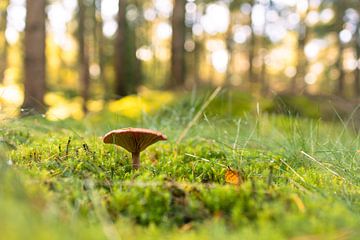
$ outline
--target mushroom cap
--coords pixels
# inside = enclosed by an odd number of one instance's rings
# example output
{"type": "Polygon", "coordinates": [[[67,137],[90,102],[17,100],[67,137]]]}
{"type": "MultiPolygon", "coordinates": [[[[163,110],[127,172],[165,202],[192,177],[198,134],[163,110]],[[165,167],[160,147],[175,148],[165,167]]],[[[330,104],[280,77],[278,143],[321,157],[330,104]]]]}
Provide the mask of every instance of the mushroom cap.
{"type": "Polygon", "coordinates": [[[132,153],[141,152],[149,146],[158,141],[163,140],[167,140],[167,137],[160,132],[148,129],[138,128],[125,128],[121,129],[113,130],[107,133],[103,138],[103,142],[106,143],[115,144],[124,148],[128,151],[132,153]]]}

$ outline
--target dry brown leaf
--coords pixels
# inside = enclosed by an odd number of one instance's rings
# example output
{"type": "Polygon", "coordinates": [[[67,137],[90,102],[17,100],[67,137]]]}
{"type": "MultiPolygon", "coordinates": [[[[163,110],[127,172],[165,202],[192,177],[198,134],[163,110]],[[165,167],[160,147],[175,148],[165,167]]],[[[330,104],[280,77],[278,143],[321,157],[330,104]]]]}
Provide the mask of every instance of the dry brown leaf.
{"type": "Polygon", "coordinates": [[[235,185],[239,185],[243,183],[243,180],[239,172],[231,169],[229,166],[225,173],[225,182],[228,183],[235,185]]]}

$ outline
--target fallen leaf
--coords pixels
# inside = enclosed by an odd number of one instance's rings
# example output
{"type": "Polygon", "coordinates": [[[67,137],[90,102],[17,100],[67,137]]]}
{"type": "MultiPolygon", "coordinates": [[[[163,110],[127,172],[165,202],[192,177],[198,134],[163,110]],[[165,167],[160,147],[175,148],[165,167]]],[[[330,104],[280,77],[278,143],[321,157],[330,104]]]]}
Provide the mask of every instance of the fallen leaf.
{"type": "Polygon", "coordinates": [[[239,172],[231,169],[229,166],[225,173],[225,182],[236,185],[241,185],[239,184],[243,183],[243,180],[239,172]]]}

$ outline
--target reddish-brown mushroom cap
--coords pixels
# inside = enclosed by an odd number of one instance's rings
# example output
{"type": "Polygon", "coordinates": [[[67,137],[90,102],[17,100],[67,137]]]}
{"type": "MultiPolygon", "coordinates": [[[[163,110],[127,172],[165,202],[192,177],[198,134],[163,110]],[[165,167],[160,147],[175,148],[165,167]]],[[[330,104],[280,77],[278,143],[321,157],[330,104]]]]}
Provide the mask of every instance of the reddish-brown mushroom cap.
{"type": "Polygon", "coordinates": [[[137,153],[142,151],[155,142],[163,140],[167,140],[167,137],[160,132],[148,129],[138,128],[126,128],[124,129],[119,129],[111,131],[103,137],[103,142],[108,143],[115,144],[124,148],[128,151],[132,153],[137,153]]]}

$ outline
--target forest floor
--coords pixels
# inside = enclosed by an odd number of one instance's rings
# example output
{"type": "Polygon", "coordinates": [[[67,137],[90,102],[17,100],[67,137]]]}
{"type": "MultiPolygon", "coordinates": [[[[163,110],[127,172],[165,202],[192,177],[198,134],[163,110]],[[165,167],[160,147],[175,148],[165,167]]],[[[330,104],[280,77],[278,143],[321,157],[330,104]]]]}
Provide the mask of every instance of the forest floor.
{"type": "Polygon", "coordinates": [[[285,115],[256,112],[246,112],[239,116],[211,113],[211,109],[206,108],[208,97],[198,101],[186,100],[166,106],[152,114],[143,114],[137,119],[125,117],[106,111],[88,116],[83,120],[50,121],[40,116],[3,120],[0,129],[0,227],[1,239],[96,239],[225,239],[341,239],[358,239],[360,232],[360,136],[349,128],[346,121],[332,122],[285,115]],[[132,171],[130,155],[124,150],[113,145],[103,144],[100,137],[110,130],[125,127],[141,127],[159,130],[168,136],[168,141],[156,143],[141,154],[141,169],[132,171]],[[231,184],[230,174],[239,175],[240,184],[231,184]]]}

